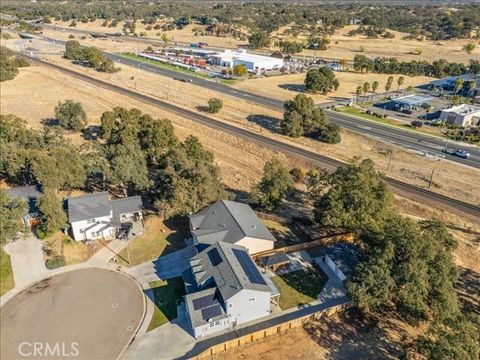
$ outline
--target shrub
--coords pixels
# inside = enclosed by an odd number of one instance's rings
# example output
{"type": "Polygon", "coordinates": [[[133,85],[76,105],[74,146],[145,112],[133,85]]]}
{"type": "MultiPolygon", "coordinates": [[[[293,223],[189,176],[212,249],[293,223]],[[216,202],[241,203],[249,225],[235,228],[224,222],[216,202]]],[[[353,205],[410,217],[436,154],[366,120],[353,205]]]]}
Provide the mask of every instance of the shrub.
{"type": "Polygon", "coordinates": [[[65,265],[65,257],[61,255],[56,255],[46,261],[46,265],[47,269],[55,269],[61,267],[65,265]]]}
{"type": "Polygon", "coordinates": [[[423,126],[423,123],[422,122],[418,120],[415,120],[411,122],[411,126],[415,128],[419,128],[423,126]]]}
{"type": "Polygon", "coordinates": [[[295,183],[303,183],[304,181],[304,173],[302,169],[300,168],[292,168],[290,171],[290,173],[295,183]]]}
{"type": "Polygon", "coordinates": [[[210,98],[208,101],[208,112],[213,114],[214,113],[218,113],[221,109],[223,106],[223,102],[221,99],[215,98],[210,98]]]}

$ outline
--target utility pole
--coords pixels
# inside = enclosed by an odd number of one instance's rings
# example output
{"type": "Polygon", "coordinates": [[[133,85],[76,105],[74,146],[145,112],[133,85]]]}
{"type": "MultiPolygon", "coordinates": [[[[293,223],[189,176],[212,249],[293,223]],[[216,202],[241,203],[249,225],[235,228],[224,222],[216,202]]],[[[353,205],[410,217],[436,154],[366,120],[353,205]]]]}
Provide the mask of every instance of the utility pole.
{"type": "Polygon", "coordinates": [[[390,148],[389,155],[389,159],[387,169],[388,172],[390,169],[391,164],[393,153],[393,148],[394,147],[390,148]]]}
{"type": "Polygon", "coordinates": [[[436,169],[434,168],[433,168],[430,176],[428,188],[430,189],[432,182],[434,173],[436,169]]]}

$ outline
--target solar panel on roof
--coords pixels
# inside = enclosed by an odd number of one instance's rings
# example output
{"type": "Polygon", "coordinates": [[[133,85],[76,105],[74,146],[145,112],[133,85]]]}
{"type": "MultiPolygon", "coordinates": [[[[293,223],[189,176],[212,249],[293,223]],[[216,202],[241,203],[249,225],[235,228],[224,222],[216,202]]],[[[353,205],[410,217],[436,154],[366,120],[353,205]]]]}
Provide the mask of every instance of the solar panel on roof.
{"type": "Polygon", "coordinates": [[[193,303],[194,310],[198,310],[201,309],[214,305],[218,303],[218,300],[214,298],[214,294],[212,294],[197,299],[193,299],[192,303],[193,303]]]}
{"type": "Polygon", "coordinates": [[[204,309],[202,309],[202,318],[206,321],[214,317],[221,315],[222,313],[220,305],[213,305],[215,306],[208,307],[204,309]]]}
{"type": "Polygon", "coordinates": [[[222,262],[222,258],[221,258],[219,253],[217,249],[215,247],[207,252],[209,259],[213,266],[217,266],[218,265],[222,262]]]}
{"type": "Polygon", "coordinates": [[[232,249],[235,256],[239,262],[251,283],[266,285],[266,283],[263,277],[259,271],[255,264],[246,251],[236,249],[232,249]]]}

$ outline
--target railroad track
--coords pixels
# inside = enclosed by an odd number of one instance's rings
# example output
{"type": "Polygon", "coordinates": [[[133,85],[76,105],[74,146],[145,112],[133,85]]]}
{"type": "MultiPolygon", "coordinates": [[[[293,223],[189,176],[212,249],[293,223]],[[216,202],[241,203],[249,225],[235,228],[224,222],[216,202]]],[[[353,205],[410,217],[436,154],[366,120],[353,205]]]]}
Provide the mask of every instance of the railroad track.
{"type": "MultiPolygon", "coordinates": [[[[95,78],[37,58],[22,54],[26,58],[35,63],[52,68],[75,78],[97,86],[161,108],[203,125],[234,135],[304,161],[312,165],[330,170],[334,170],[340,166],[344,166],[346,163],[276,140],[260,134],[219,121],[188,109],[182,108],[163,100],[95,78]]],[[[451,212],[480,224],[480,206],[468,203],[436,193],[426,189],[402,182],[393,178],[385,177],[385,181],[389,184],[393,192],[403,197],[429,205],[433,207],[451,212]]]]}

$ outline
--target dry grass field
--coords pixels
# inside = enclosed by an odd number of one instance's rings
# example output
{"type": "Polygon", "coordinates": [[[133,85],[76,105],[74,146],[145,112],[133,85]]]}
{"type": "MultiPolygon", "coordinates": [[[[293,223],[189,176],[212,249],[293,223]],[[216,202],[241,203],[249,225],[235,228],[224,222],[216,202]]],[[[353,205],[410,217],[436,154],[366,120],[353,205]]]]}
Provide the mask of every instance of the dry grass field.
{"type": "MultiPolygon", "coordinates": [[[[477,180],[480,171],[445,161],[440,164],[395,147],[390,168],[387,172],[389,158],[385,154],[389,147],[374,140],[346,131],[342,131],[342,142],[334,146],[305,138],[289,138],[278,133],[278,122],[282,115],[281,112],[205,90],[199,92],[197,87],[191,84],[183,83],[125,65],[119,73],[110,75],[101,73],[75,65],[63,59],[51,57],[51,61],[74,70],[88,73],[93,76],[130,88],[149,95],[168,100],[180,106],[194,110],[206,105],[208,98],[215,96],[224,99],[224,107],[220,113],[212,116],[219,121],[223,121],[292,144],[345,161],[356,159],[370,158],[375,161],[378,169],[395,178],[424,187],[428,185],[430,173],[435,168],[435,174],[432,185],[433,190],[462,200],[480,203],[480,184],[477,180]]],[[[69,78],[70,77],[35,66],[22,70],[18,78],[2,85],[2,113],[13,113],[30,121],[37,128],[41,126],[41,119],[51,118],[56,104],[59,100],[74,99],[83,103],[89,117],[90,124],[98,123],[101,112],[116,106],[136,107],[159,117],[169,117],[179,129],[179,136],[183,137],[189,135],[184,130],[196,127],[203,128],[196,135],[218,155],[217,161],[221,162],[225,159],[226,172],[245,190],[260,177],[260,171],[265,161],[275,156],[274,152],[218,131],[218,137],[232,141],[213,141],[212,136],[213,131],[158,109],[128,98],[124,98],[105,90],[96,88],[69,78]],[[254,153],[255,166],[242,166],[247,173],[234,171],[231,165],[248,162],[243,147],[248,147],[254,153]],[[23,106],[23,98],[35,98],[32,103],[34,112],[23,106]],[[238,148],[240,142],[240,150],[224,152],[225,146],[238,148]],[[41,92],[42,84],[47,86],[51,91],[41,92]]]]}
{"type": "MultiPolygon", "coordinates": [[[[304,86],[305,74],[292,74],[290,75],[274,76],[257,79],[252,79],[236,83],[234,86],[240,89],[245,90],[261,95],[284,100],[290,99],[300,92],[304,91],[304,86]]],[[[317,94],[307,94],[317,102],[323,102],[338,98],[350,98],[354,97],[357,86],[362,85],[366,82],[378,81],[380,85],[377,92],[382,92],[387,79],[391,75],[387,74],[364,74],[353,72],[335,72],[336,77],[340,80],[340,86],[337,91],[334,91],[327,95],[317,94]]],[[[414,86],[431,82],[432,78],[422,76],[412,77],[404,75],[405,81],[402,87],[414,86]]],[[[394,75],[394,84],[400,75],[394,75]]]]}
{"type": "MultiPolygon", "coordinates": [[[[452,62],[467,62],[471,58],[478,58],[480,55],[480,51],[479,47],[470,55],[463,51],[463,46],[468,43],[473,42],[478,44],[478,41],[466,39],[439,41],[423,40],[424,41],[402,39],[409,34],[389,30],[396,37],[392,39],[377,38],[379,39],[367,39],[366,36],[358,35],[350,37],[346,35],[349,31],[358,28],[358,25],[349,25],[334,34],[326,51],[303,50],[302,54],[313,56],[331,58],[352,60],[356,54],[360,54],[360,48],[363,46],[364,50],[361,54],[371,57],[394,57],[400,60],[426,60],[430,62],[443,58],[452,62]],[[415,49],[422,49],[421,55],[415,55],[415,49]]],[[[284,39],[300,41],[306,41],[307,36],[301,34],[297,39],[287,36],[283,36],[282,33],[285,27],[276,32],[277,39],[284,39]]]]}
{"type": "MultiPolygon", "coordinates": [[[[205,25],[188,25],[181,30],[177,29],[166,31],[152,29],[147,31],[144,26],[140,21],[136,21],[136,34],[145,33],[148,38],[160,39],[162,34],[165,33],[170,37],[172,43],[179,42],[186,42],[190,43],[201,42],[205,42],[212,46],[231,47],[236,47],[242,45],[246,45],[248,41],[240,41],[230,36],[228,37],[206,36],[195,35],[194,30],[199,30],[203,31],[206,27],[205,25]]],[[[80,22],[77,24],[76,29],[108,33],[115,33],[122,32],[123,22],[120,22],[115,28],[103,27],[101,25],[104,21],[98,20],[84,24],[80,22]]],[[[65,22],[59,21],[54,23],[60,27],[69,27],[70,22],[65,22]]],[[[163,20],[164,21],[157,21],[153,26],[157,25],[162,25],[167,21],[163,20]]],[[[64,32],[68,33],[68,29],[64,32]]]]}
{"type": "MultiPolygon", "coordinates": [[[[408,40],[402,39],[409,34],[390,30],[396,37],[392,39],[367,39],[364,35],[346,36],[349,31],[356,29],[359,25],[350,25],[334,33],[326,51],[304,50],[300,55],[352,60],[356,54],[362,54],[371,57],[395,57],[400,60],[426,60],[430,62],[443,58],[452,62],[467,62],[471,58],[478,58],[480,54],[480,47],[477,40],[465,39],[438,41],[424,40],[408,40]],[[469,42],[477,43],[477,47],[471,55],[467,54],[462,47],[469,42]],[[421,49],[422,53],[416,56],[416,49],[421,49]],[[361,46],[365,51],[360,52],[361,46]]],[[[194,34],[194,29],[204,29],[205,26],[195,24],[187,26],[181,30],[177,29],[165,32],[173,41],[192,43],[197,42],[205,42],[212,46],[225,47],[229,48],[248,45],[248,41],[240,41],[231,37],[202,36],[194,34]]],[[[115,28],[101,27],[102,21],[97,20],[86,24],[78,23],[76,27],[78,29],[111,33],[121,32],[123,24],[120,22],[115,28]]],[[[271,33],[272,39],[283,40],[283,39],[306,42],[309,34],[301,34],[295,38],[282,34],[289,27],[283,27],[271,33]]],[[[148,38],[161,39],[157,34],[162,34],[163,30],[145,30],[145,25],[137,21],[136,26],[137,33],[145,32],[148,38]]],[[[59,27],[68,27],[69,22],[56,22],[59,27]]],[[[111,45],[106,41],[98,40],[97,44],[104,43],[106,47],[111,45]]],[[[276,51],[279,47],[271,46],[269,51],[276,51]]],[[[166,21],[159,21],[156,23],[162,25],[166,21]]],[[[127,42],[122,46],[129,46],[127,42]]],[[[69,34],[67,29],[64,34],[69,34]]],[[[49,34],[48,29],[44,33],[49,34]]]]}

